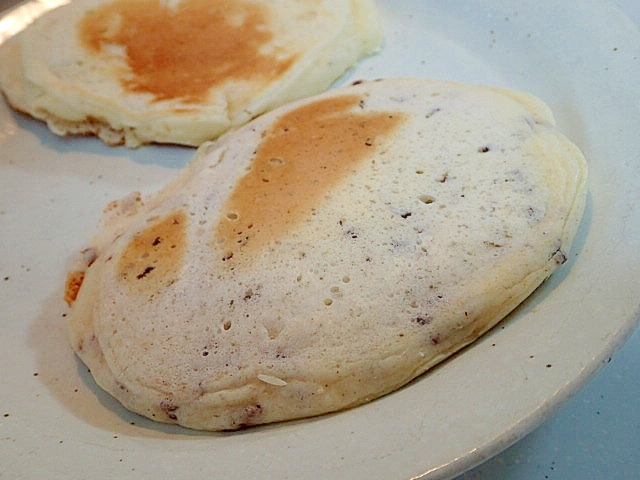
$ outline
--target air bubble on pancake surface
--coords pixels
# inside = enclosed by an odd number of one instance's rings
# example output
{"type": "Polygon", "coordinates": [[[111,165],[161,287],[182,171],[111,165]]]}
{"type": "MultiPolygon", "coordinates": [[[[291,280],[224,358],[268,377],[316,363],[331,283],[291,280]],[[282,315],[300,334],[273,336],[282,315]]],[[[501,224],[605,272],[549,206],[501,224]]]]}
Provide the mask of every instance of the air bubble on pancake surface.
{"type": "Polygon", "coordinates": [[[265,329],[270,340],[274,340],[279,337],[284,327],[284,320],[280,317],[266,317],[262,320],[262,324],[265,329]]]}
{"type": "Polygon", "coordinates": [[[437,181],[440,183],[445,183],[449,177],[449,172],[444,172],[441,176],[437,178],[437,181]]]}

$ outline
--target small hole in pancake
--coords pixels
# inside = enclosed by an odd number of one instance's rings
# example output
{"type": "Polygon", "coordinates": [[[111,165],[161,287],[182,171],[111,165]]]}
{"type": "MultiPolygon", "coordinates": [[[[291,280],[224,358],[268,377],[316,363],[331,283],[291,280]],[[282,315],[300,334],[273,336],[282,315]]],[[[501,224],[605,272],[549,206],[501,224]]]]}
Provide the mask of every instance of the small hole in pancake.
{"type": "Polygon", "coordinates": [[[342,282],[345,283],[349,283],[350,281],[350,277],[348,276],[343,276],[342,278],[342,282]]]}
{"type": "Polygon", "coordinates": [[[433,196],[424,194],[426,195],[421,195],[418,197],[421,202],[425,204],[430,204],[435,202],[435,198],[433,196]]]}
{"type": "Polygon", "coordinates": [[[332,305],[333,301],[332,299],[325,299],[324,302],[325,305],[328,306],[332,305]]]}
{"type": "Polygon", "coordinates": [[[226,214],[226,218],[229,220],[233,221],[238,220],[239,216],[236,212],[230,212],[226,214]]]}
{"type": "Polygon", "coordinates": [[[224,322],[223,326],[224,330],[229,330],[231,328],[232,322],[229,320],[228,320],[224,322]]]}
{"type": "Polygon", "coordinates": [[[263,323],[266,330],[269,337],[269,339],[274,340],[278,338],[282,330],[282,326],[279,321],[271,321],[263,323]]]}
{"type": "Polygon", "coordinates": [[[278,157],[273,157],[271,158],[270,158],[269,162],[274,165],[282,165],[284,164],[284,160],[282,158],[278,157]]]}

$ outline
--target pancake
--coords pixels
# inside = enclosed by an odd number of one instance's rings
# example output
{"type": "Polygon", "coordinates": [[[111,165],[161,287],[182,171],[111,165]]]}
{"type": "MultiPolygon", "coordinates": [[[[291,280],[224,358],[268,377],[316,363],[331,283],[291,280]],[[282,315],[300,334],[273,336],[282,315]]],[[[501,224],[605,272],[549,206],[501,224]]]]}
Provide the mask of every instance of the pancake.
{"type": "Polygon", "coordinates": [[[378,50],[382,37],[380,22],[373,0],[76,0],[48,12],[0,47],[0,85],[12,107],[44,121],[54,133],[96,135],[109,145],[125,144],[128,148],[150,143],[166,143],[196,146],[246,122],[262,113],[287,102],[324,91],[359,59],[378,50]]]}
{"type": "Polygon", "coordinates": [[[578,148],[556,130],[550,109],[534,96],[507,90],[427,79],[394,79],[357,83],[275,109],[237,130],[201,146],[191,164],[165,188],[145,199],[135,193],[108,206],[100,228],[69,272],[66,297],[71,307],[68,323],[71,345],[101,386],[128,409],[155,420],[203,430],[226,430],[317,415],[353,407],[398,389],[477,338],[501,320],[568,259],[585,201],[586,163],[578,148]]]}

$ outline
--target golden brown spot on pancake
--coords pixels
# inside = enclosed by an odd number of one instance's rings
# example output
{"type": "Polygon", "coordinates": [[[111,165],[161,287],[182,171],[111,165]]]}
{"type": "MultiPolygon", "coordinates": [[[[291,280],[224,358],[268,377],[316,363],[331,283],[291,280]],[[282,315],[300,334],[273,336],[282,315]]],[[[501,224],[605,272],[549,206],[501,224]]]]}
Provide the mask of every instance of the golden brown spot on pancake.
{"type": "Polygon", "coordinates": [[[269,54],[260,51],[271,42],[273,35],[269,27],[268,9],[259,5],[239,0],[183,0],[174,9],[159,0],[117,0],[103,5],[87,14],[79,25],[80,42],[94,54],[105,53],[110,46],[123,46],[127,69],[123,69],[120,81],[126,89],[136,93],[152,93],[156,100],[179,98],[186,102],[197,103],[206,99],[209,89],[231,80],[256,79],[270,80],[279,77],[295,60],[290,56],[281,59],[277,51],[269,54]]]}
{"type": "Polygon", "coordinates": [[[186,245],[186,215],[182,212],[176,212],[158,221],[146,229],[135,235],[130,241],[118,262],[118,276],[133,289],[154,290],[161,286],[171,284],[181,267],[186,245]]]}
{"type": "Polygon", "coordinates": [[[85,271],[69,271],[67,275],[65,287],[64,299],[68,306],[72,306],[75,302],[79,291],[84,280],[85,275],[85,271]]]}
{"type": "Polygon", "coordinates": [[[350,174],[359,162],[375,152],[376,147],[400,124],[404,117],[402,113],[376,112],[363,113],[358,107],[361,97],[357,95],[345,95],[316,101],[287,113],[264,134],[249,171],[238,183],[223,208],[222,217],[215,235],[214,244],[221,259],[226,262],[238,262],[238,256],[233,253],[253,251],[286,234],[299,222],[313,214],[313,210],[321,204],[331,188],[350,174]]]}

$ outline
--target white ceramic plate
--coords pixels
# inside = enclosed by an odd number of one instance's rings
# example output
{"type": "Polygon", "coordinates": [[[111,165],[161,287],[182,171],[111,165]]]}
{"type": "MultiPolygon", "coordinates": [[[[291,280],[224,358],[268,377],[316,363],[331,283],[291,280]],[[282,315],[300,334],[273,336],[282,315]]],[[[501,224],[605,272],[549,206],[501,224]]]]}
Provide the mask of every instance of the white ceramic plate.
{"type": "MultiPolygon", "coordinates": [[[[640,306],[640,32],[608,1],[402,1],[380,1],[387,33],[387,43],[381,55],[364,61],[341,81],[390,76],[426,76],[489,84],[529,91],[544,99],[555,111],[560,129],[582,148],[590,163],[590,193],[586,215],[570,261],[511,316],[481,340],[400,391],[356,409],[319,418],[265,427],[231,434],[206,434],[155,424],[127,412],[98,388],[65,343],[63,289],[66,261],[90,237],[105,203],[138,188],[146,193],[160,187],[186,163],[194,151],[176,147],[108,148],[93,138],[56,138],[42,124],[14,113],[0,100],[0,476],[11,478],[328,478],[370,479],[449,478],[499,452],[533,429],[598,370],[636,325],[640,306]]],[[[35,14],[60,0],[35,2],[5,12],[0,24],[0,42],[35,14]]],[[[17,2],[11,0],[0,4],[5,9],[17,2]]]]}

